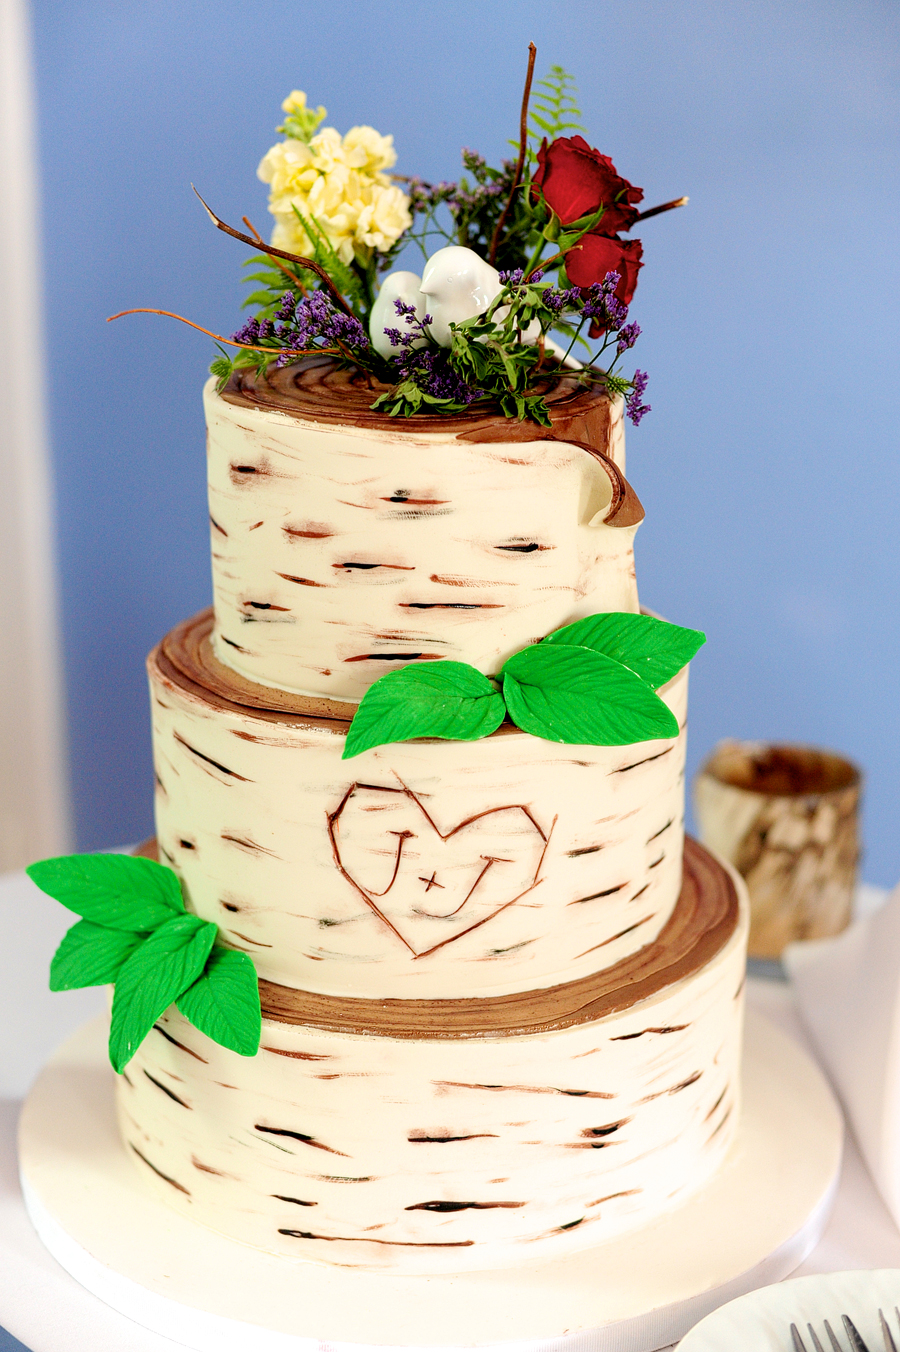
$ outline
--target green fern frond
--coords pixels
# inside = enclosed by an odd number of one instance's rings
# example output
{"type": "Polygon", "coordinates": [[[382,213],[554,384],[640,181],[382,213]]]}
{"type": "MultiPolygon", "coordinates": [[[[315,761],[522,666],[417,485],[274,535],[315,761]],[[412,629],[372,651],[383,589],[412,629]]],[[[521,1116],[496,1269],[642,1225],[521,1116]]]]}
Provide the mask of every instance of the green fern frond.
{"type": "Polygon", "coordinates": [[[569,132],[586,132],[581,120],[582,113],[577,100],[577,86],[572,76],[560,65],[552,65],[546,77],[537,82],[529,117],[529,135],[538,142],[546,136],[549,142],[569,132]]]}

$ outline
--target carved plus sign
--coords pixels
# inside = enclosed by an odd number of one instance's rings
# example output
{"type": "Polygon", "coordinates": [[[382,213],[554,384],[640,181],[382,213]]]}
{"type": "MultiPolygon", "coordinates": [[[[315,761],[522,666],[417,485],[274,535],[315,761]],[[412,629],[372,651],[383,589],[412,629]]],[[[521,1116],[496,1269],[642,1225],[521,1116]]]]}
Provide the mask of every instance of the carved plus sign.
{"type": "Polygon", "coordinates": [[[444,886],[436,881],[436,872],[435,870],[430,878],[420,877],[419,880],[426,884],[426,894],[433,886],[443,889],[444,886]]]}

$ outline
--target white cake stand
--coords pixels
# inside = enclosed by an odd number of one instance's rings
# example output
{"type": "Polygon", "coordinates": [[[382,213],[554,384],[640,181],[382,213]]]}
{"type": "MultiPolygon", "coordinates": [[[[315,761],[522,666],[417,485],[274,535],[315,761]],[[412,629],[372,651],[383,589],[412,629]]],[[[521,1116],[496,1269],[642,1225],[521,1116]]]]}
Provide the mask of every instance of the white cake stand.
{"type": "Polygon", "coordinates": [[[198,1352],[325,1352],[356,1352],[363,1348],[459,1349],[501,1343],[514,1352],[647,1352],[673,1343],[704,1315],[731,1298],[786,1275],[800,1264],[821,1236],[836,1190],[842,1142],[841,1115],[821,1074],[804,1051],[760,1016],[749,1010],[744,1063],[744,1107],[738,1140],[717,1177],[694,1197],[646,1228],[564,1259],[503,1271],[406,1278],[297,1262],[263,1253],[193,1224],[155,1200],[122,1148],[115,1125],[104,1019],[93,1020],[70,1039],[41,1073],[26,1103],[20,1126],[20,1164],[26,1207],[41,1239],[60,1264],[91,1293],[136,1322],[198,1352]]]}

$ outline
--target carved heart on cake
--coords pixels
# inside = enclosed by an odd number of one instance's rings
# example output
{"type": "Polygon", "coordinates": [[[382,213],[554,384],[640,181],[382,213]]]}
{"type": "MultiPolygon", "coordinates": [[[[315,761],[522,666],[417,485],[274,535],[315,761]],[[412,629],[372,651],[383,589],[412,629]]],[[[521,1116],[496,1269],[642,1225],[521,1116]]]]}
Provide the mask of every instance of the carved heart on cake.
{"type": "Polygon", "coordinates": [[[351,884],[418,959],[487,921],[535,887],[549,837],[523,804],[504,805],[477,812],[444,831],[416,795],[404,787],[393,788],[355,783],[348,789],[338,808],[328,817],[328,829],[338,867],[351,884]]]}

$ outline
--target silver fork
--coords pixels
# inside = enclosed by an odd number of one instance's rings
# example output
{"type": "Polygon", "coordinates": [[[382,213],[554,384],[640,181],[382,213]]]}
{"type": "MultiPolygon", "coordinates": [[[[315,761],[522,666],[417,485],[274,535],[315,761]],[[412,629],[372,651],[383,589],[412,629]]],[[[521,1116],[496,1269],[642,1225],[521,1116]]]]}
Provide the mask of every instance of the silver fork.
{"type": "MultiPolygon", "coordinates": [[[[850,1352],[869,1352],[868,1348],[852,1321],[847,1315],[842,1315],[842,1324],[848,1340],[850,1352]]],[[[897,1346],[883,1312],[880,1308],[878,1311],[885,1352],[897,1352],[897,1346]]],[[[807,1352],[807,1348],[796,1325],[792,1323],[790,1329],[794,1352],[807,1352]]],[[[828,1320],[824,1320],[824,1328],[833,1352],[843,1352],[842,1345],[835,1334],[828,1320]]],[[[813,1326],[808,1323],[807,1328],[814,1352],[826,1352],[813,1326]]],[[[895,1306],[895,1314],[900,1324],[900,1310],[895,1306]]]]}

